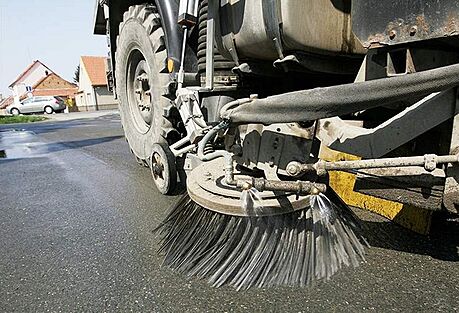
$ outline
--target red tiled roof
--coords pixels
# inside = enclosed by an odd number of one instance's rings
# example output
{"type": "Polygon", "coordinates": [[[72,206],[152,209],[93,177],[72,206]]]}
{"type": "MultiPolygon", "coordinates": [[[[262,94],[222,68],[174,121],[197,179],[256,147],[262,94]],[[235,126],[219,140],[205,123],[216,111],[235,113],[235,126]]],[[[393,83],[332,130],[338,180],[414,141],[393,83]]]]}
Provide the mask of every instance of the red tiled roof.
{"type": "Polygon", "coordinates": [[[50,69],[48,67],[38,60],[35,60],[32,64],[27,67],[16,79],[14,82],[9,85],[9,87],[11,87],[13,86],[29,72],[37,63],[41,64],[43,66],[47,69],[48,69],[50,73],[54,72],[50,69]]]}
{"type": "Polygon", "coordinates": [[[106,65],[107,59],[106,57],[82,56],[81,60],[86,71],[93,86],[103,86],[108,84],[107,81],[106,65]]]}
{"type": "Polygon", "coordinates": [[[4,99],[4,100],[0,102],[0,109],[4,109],[11,104],[14,103],[14,99],[13,96],[10,96],[4,99]]]}

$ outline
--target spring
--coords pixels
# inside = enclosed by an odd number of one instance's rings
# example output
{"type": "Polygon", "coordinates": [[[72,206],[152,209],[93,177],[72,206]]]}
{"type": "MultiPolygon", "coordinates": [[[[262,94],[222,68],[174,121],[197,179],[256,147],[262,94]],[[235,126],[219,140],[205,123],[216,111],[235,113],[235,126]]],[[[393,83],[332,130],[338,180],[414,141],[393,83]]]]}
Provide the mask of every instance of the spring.
{"type": "Polygon", "coordinates": [[[215,151],[213,147],[212,143],[207,143],[204,148],[204,155],[206,155],[214,152],[215,151]]]}

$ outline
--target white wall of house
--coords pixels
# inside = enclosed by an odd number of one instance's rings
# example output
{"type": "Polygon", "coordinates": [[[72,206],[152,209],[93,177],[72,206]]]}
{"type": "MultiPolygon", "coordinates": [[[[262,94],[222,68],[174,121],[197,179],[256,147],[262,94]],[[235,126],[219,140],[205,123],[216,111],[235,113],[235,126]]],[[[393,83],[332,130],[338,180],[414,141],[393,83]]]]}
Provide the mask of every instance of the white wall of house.
{"type": "Polygon", "coordinates": [[[88,74],[84,67],[84,63],[80,60],[79,86],[79,92],[76,98],[76,104],[79,109],[85,111],[96,110],[96,101],[94,89],[91,82],[88,74]]]}
{"type": "Polygon", "coordinates": [[[79,84],[79,91],[83,91],[92,89],[92,84],[91,82],[88,74],[84,67],[84,63],[80,60],[80,65],[79,84]]]}
{"type": "Polygon", "coordinates": [[[97,106],[99,110],[110,109],[117,109],[118,107],[117,101],[115,99],[113,94],[110,90],[109,91],[107,86],[102,86],[98,87],[94,87],[95,94],[96,96],[97,106]]]}
{"type": "Polygon", "coordinates": [[[36,62],[29,71],[14,84],[10,88],[12,91],[16,104],[19,104],[20,96],[24,95],[27,92],[26,87],[28,86],[32,87],[34,85],[49,74],[53,73],[47,68],[39,62],[36,62]]]}
{"type": "Polygon", "coordinates": [[[109,109],[115,109],[118,107],[115,99],[114,98],[113,93],[109,91],[107,86],[93,86],[88,74],[84,67],[84,63],[80,61],[79,91],[76,97],[76,105],[80,111],[91,111],[109,109]]]}

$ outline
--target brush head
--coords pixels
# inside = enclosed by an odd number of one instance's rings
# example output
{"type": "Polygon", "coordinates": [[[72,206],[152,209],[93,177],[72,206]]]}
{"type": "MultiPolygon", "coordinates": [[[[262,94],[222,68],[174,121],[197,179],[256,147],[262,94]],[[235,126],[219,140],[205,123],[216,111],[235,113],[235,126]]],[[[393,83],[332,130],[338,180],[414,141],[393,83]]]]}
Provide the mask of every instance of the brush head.
{"type": "MultiPolygon", "coordinates": [[[[208,279],[209,283],[216,287],[228,284],[238,289],[284,285],[295,286],[306,286],[317,280],[328,279],[341,268],[347,266],[357,266],[364,258],[363,238],[359,235],[357,220],[347,206],[336,199],[337,195],[333,194],[325,201],[312,201],[312,207],[280,215],[256,217],[241,217],[221,214],[207,209],[198,204],[186,195],[174,206],[164,221],[156,230],[161,238],[160,251],[165,254],[164,264],[186,275],[208,279]],[[332,219],[322,213],[332,209],[332,219]],[[317,206],[331,205],[324,209],[317,206]]],[[[316,197],[326,197],[324,194],[316,197]]]]}
{"type": "MultiPolygon", "coordinates": [[[[289,193],[283,192],[273,192],[267,191],[259,193],[260,201],[261,204],[257,210],[248,210],[241,205],[242,191],[233,186],[229,185],[225,183],[225,174],[224,170],[225,166],[223,157],[210,161],[206,162],[199,166],[190,173],[187,178],[187,190],[191,199],[202,207],[215,212],[223,214],[243,217],[256,216],[268,216],[289,213],[306,208],[310,205],[310,196],[299,196],[293,192],[289,193]]],[[[252,178],[239,171],[234,172],[235,179],[249,179],[252,178]]]]}

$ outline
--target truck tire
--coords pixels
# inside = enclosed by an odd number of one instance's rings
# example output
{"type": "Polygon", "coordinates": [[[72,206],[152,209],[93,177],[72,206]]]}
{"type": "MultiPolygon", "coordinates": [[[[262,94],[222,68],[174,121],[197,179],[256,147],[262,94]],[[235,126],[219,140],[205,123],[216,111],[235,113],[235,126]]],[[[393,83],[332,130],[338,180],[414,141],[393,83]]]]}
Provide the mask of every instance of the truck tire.
{"type": "Polygon", "coordinates": [[[163,116],[165,108],[170,107],[170,101],[163,92],[171,81],[171,76],[167,70],[167,53],[164,41],[164,34],[156,8],[150,4],[132,6],[124,13],[123,20],[120,24],[117,42],[115,75],[117,80],[117,90],[121,120],[128,143],[136,157],[141,160],[146,160],[151,156],[153,144],[166,142],[164,136],[171,127],[171,123],[163,116]]]}

